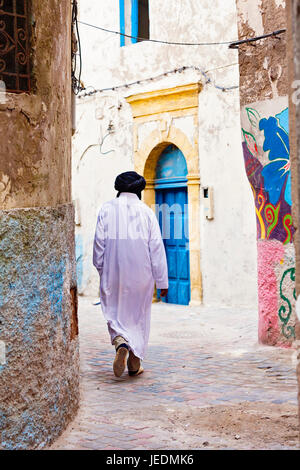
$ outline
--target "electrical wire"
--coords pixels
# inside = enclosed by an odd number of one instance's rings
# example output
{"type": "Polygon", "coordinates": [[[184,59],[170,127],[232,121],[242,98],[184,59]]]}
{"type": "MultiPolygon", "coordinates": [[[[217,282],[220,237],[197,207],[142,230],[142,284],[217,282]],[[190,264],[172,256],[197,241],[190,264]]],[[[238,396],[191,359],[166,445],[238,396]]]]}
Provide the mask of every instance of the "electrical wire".
{"type": "MultiPolygon", "coordinates": [[[[106,130],[110,131],[100,140],[102,141],[96,144],[90,144],[83,152],[79,159],[76,168],[77,172],[83,159],[83,158],[90,149],[90,148],[95,147],[99,147],[99,151],[101,155],[107,155],[107,154],[115,152],[117,150],[113,149],[109,150],[105,152],[102,151],[102,147],[104,143],[104,140],[110,135],[112,137],[113,133],[109,128],[106,130]]],[[[118,126],[118,131],[124,128],[128,128],[132,127],[132,123],[131,122],[127,122],[124,124],[122,124],[118,126]]]]}
{"type": "Polygon", "coordinates": [[[228,64],[223,66],[216,67],[212,69],[205,70],[205,74],[206,73],[217,70],[225,68],[236,65],[239,65],[238,61],[237,63],[228,64]]]}
{"type": "Polygon", "coordinates": [[[79,95],[77,94],[84,89],[81,85],[82,62],[81,45],[79,30],[78,23],[78,9],[77,0],[73,0],[72,5],[72,39],[75,43],[72,47],[72,68],[71,75],[72,89],[75,95],[79,95]],[[79,68],[78,77],[76,77],[77,65],[77,56],[79,56],[79,68]],[[77,51],[77,44],[78,46],[78,54],[77,51]]]}
{"type": "Polygon", "coordinates": [[[222,45],[228,45],[234,48],[238,45],[242,43],[251,42],[258,40],[264,39],[271,36],[275,37],[279,34],[281,34],[287,30],[282,30],[274,31],[270,33],[260,36],[252,38],[248,38],[243,40],[236,40],[216,42],[203,42],[199,43],[187,42],[176,42],[160,40],[140,37],[138,36],[134,36],[123,33],[119,31],[112,30],[81,21],[78,21],[79,23],[90,27],[96,29],[106,32],[110,33],[115,34],[140,41],[150,42],[170,45],[185,46],[199,46],[222,45]]]}
{"type": "Polygon", "coordinates": [[[231,43],[229,46],[230,49],[238,49],[238,46],[243,44],[250,43],[264,39],[270,37],[276,37],[274,38],[279,39],[281,38],[277,37],[279,35],[287,31],[285,30],[287,29],[282,29],[280,30],[274,31],[271,33],[270,33],[252,38],[241,39],[237,41],[231,43]]]}
{"type": "MultiPolygon", "coordinates": [[[[128,88],[134,85],[142,84],[161,78],[170,74],[177,73],[181,73],[186,70],[193,70],[201,73],[201,74],[205,79],[205,84],[212,84],[215,88],[223,91],[227,91],[235,89],[240,87],[236,85],[228,87],[217,85],[213,82],[211,78],[207,74],[207,72],[196,66],[185,66],[169,71],[163,73],[156,76],[138,80],[128,83],[100,89],[95,89],[89,92],[81,93],[78,97],[80,98],[93,95],[97,93],[101,93],[107,91],[114,91],[123,88],[128,88]]],[[[238,65],[238,63],[234,63],[208,70],[211,71],[231,66],[238,65]]]]}
{"type": "MultiPolygon", "coordinates": [[[[98,26],[92,24],[77,20],[77,9],[76,12],[76,21],[77,33],[78,31],[78,23],[106,32],[142,41],[172,45],[189,46],[227,45],[232,49],[237,49],[239,45],[256,41],[271,37],[278,39],[277,35],[284,33],[285,29],[274,31],[270,33],[252,38],[241,39],[236,41],[208,42],[197,43],[164,41],[160,40],[144,38],[130,35],[98,26]]],[[[93,91],[84,93],[79,95],[79,98],[107,91],[114,91],[121,88],[125,88],[157,79],[172,73],[181,72],[186,69],[193,69],[198,71],[205,77],[205,83],[211,83],[215,88],[224,92],[226,91],[235,89],[240,87],[236,85],[228,87],[217,85],[207,76],[207,72],[239,64],[227,64],[229,65],[218,67],[205,71],[201,70],[199,67],[191,66],[186,66],[163,73],[154,77],[139,80],[121,85],[99,89],[94,89],[93,91]]],[[[86,88],[82,88],[79,81],[80,92],[86,90],[86,88]]],[[[81,48],[80,50],[80,61],[81,59],[81,48]]],[[[75,4],[76,0],[74,0],[75,4]]]]}
{"type": "Polygon", "coordinates": [[[81,21],[79,21],[79,23],[99,30],[110,33],[115,34],[140,41],[144,41],[149,42],[158,43],[170,45],[191,46],[197,46],[218,45],[227,45],[232,43],[233,41],[216,42],[208,43],[187,43],[166,41],[140,37],[138,36],[134,36],[123,33],[119,31],[112,30],[101,27],[94,25],[81,21]]]}

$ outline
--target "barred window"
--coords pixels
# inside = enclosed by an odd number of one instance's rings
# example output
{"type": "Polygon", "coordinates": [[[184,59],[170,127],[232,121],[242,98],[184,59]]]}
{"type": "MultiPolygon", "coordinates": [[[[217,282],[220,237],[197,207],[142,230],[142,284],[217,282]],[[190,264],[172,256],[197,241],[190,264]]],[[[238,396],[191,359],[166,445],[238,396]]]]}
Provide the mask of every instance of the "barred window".
{"type": "Polygon", "coordinates": [[[0,0],[0,79],[5,83],[6,91],[18,93],[30,91],[30,64],[29,41],[29,0],[0,0]]]}

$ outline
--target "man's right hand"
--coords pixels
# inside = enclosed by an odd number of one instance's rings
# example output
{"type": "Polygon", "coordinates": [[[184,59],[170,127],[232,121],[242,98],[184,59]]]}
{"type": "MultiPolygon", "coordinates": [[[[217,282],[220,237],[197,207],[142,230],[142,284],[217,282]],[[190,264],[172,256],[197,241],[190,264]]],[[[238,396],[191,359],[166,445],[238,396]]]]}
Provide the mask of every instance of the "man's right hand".
{"type": "Polygon", "coordinates": [[[166,297],[167,293],[168,293],[168,289],[161,289],[160,293],[160,297],[166,297]]]}

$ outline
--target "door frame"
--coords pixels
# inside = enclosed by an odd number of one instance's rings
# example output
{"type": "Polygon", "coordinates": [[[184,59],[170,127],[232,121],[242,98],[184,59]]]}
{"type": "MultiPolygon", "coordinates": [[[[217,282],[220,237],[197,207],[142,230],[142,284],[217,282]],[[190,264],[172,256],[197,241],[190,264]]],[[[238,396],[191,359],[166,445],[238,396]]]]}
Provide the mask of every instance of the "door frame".
{"type": "MultiPolygon", "coordinates": [[[[163,192],[171,190],[185,190],[186,192],[187,206],[188,204],[188,195],[187,186],[186,182],[182,183],[174,182],[174,178],[170,178],[169,180],[165,179],[163,184],[155,184],[155,193],[156,205],[157,203],[157,191],[161,191],[163,192]]],[[[189,293],[188,297],[190,303],[191,297],[191,284],[190,267],[189,244],[189,237],[188,239],[188,275],[189,293]]],[[[167,256],[167,249],[165,239],[164,242],[166,253],[167,256]]],[[[188,305],[186,304],[182,304],[178,303],[177,305],[188,305]]],[[[186,181],[186,177],[181,179],[186,181]]],[[[156,180],[156,182],[158,181],[160,180],[156,180]]],[[[174,225],[174,229],[175,231],[175,227],[174,225]]],[[[166,299],[166,303],[168,303],[167,301],[166,299]]],[[[184,226],[183,229],[184,231],[184,226]]]]}
{"type": "Polygon", "coordinates": [[[202,88],[201,82],[173,88],[138,94],[125,98],[132,108],[133,118],[134,170],[143,175],[146,181],[146,187],[143,193],[143,201],[155,211],[155,190],[154,185],[156,165],[161,153],[168,145],[173,144],[180,149],[186,160],[188,171],[187,175],[189,231],[191,299],[189,305],[198,305],[202,303],[202,280],[200,262],[200,190],[198,128],[198,95],[202,88]],[[193,129],[189,136],[179,127],[178,118],[188,118],[193,124],[193,129]]]}

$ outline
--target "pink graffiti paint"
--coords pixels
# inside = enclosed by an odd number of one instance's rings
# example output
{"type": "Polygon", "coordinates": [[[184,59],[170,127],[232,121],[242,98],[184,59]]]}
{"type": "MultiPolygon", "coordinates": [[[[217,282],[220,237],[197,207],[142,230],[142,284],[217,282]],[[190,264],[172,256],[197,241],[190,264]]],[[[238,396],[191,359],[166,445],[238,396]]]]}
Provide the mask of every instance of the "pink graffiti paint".
{"type": "Polygon", "coordinates": [[[280,241],[274,240],[259,240],[257,245],[258,257],[258,289],[259,311],[259,319],[258,332],[259,342],[270,345],[276,345],[279,335],[280,335],[278,321],[278,310],[279,288],[275,270],[277,265],[284,257],[284,247],[280,241]]]}

